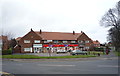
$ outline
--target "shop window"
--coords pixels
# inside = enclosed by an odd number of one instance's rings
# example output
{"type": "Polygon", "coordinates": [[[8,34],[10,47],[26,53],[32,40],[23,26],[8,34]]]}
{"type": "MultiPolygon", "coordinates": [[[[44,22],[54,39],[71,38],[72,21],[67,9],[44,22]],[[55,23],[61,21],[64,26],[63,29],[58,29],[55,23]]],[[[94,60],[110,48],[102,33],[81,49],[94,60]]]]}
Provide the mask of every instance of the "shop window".
{"type": "Polygon", "coordinates": [[[40,43],[40,40],[34,40],[34,43],[40,43]]]}
{"type": "Polygon", "coordinates": [[[30,40],[24,40],[24,43],[30,43],[30,40]]]}

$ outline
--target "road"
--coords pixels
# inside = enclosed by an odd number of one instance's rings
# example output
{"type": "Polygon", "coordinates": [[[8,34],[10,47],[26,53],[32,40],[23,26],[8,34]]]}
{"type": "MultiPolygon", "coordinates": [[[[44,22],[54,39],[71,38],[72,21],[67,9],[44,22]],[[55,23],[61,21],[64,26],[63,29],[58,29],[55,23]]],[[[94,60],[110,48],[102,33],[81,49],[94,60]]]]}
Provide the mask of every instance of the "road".
{"type": "Polygon", "coordinates": [[[34,60],[9,60],[3,59],[2,70],[2,71],[14,74],[118,74],[118,58],[116,57],[112,54],[111,54],[107,56],[102,56],[99,58],[95,58],[79,59],[65,59],[61,60],[57,59],[42,60],[38,59],[34,60]]]}

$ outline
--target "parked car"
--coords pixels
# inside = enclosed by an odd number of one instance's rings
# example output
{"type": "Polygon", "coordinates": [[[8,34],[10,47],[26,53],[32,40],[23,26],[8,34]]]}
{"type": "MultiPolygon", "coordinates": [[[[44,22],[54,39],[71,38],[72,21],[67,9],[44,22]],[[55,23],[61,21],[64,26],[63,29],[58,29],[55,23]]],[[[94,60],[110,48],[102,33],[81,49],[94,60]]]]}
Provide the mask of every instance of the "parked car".
{"type": "Polygon", "coordinates": [[[57,54],[60,53],[67,53],[67,51],[65,50],[57,50],[56,54],[57,52],[57,54]]]}
{"type": "Polygon", "coordinates": [[[71,53],[71,55],[79,55],[79,54],[83,55],[87,55],[87,51],[75,50],[74,49],[71,53]]]}

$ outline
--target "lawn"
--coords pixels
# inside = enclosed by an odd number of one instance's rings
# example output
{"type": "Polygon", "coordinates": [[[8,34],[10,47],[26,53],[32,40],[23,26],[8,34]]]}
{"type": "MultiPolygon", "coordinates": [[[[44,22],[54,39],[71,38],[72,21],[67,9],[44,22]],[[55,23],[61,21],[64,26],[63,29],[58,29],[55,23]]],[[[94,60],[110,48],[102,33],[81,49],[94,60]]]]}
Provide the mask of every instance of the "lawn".
{"type": "MultiPolygon", "coordinates": [[[[90,54],[98,54],[98,53],[102,55],[106,54],[105,53],[98,51],[90,51],[90,54]]],[[[89,53],[89,52],[88,51],[88,53],[89,53]]]]}
{"type": "Polygon", "coordinates": [[[51,59],[64,58],[84,58],[93,57],[97,57],[94,55],[80,55],[70,56],[72,55],[68,56],[56,56],[46,57],[33,55],[2,55],[2,58],[6,58],[19,59],[51,59]]]}
{"type": "Polygon", "coordinates": [[[120,52],[115,51],[115,54],[118,56],[120,56],[120,52]]]}

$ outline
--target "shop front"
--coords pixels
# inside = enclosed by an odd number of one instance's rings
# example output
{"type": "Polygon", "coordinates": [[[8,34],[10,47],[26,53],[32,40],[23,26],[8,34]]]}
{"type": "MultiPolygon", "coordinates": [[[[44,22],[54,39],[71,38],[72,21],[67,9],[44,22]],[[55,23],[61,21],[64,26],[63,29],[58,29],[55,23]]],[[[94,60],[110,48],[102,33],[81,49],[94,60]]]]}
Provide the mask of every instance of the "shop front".
{"type": "Polygon", "coordinates": [[[34,53],[38,53],[42,52],[42,44],[33,44],[33,49],[34,53]]]}
{"type": "Polygon", "coordinates": [[[49,49],[51,49],[51,52],[56,52],[58,50],[66,50],[66,51],[78,49],[78,44],[56,44],[48,45],[50,44],[46,44],[44,45],[43,46],[43,50],[44,52],[48,52],[49,49]]]}

